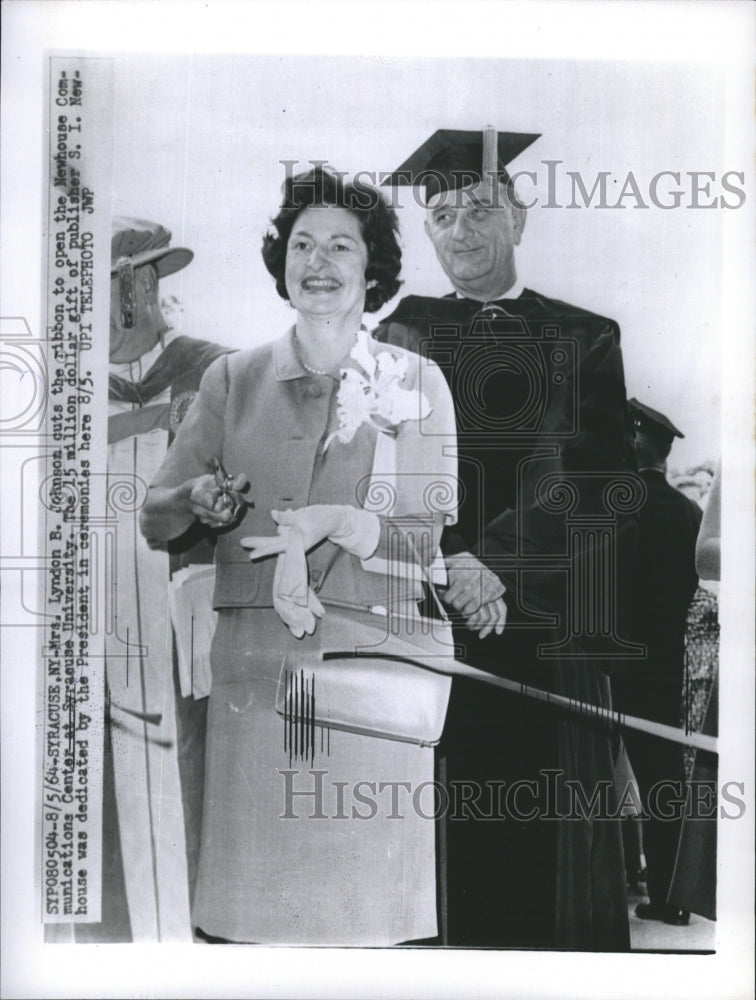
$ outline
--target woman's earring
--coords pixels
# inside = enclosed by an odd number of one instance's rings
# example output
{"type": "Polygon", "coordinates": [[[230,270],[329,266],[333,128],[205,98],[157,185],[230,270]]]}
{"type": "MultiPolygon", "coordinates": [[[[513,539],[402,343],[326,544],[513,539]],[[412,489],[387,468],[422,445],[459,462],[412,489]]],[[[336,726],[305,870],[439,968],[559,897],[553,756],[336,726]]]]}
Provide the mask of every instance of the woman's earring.
{"type": "Polygon", "coordinates": [[[377,286],[378,283],[376,279],[372,279],[368,281],[367,280],[366,287],[367,289],[371,289],[377,286]]]}

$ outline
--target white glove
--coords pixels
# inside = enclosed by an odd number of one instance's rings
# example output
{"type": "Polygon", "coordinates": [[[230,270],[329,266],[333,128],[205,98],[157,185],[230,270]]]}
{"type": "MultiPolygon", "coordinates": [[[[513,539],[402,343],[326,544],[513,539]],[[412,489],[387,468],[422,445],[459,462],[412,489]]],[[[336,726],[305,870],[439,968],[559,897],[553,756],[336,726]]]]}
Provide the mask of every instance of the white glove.
{"type": "Polygon", "coordinates": [[[346,505],[312,505],[296,510],[272,511],[271,516],[279,527],[275,536],[252,536],[241,539],[241,545],[250,551],[250,560],[257,560],[274,555],[278,556],[273,585],[273,604],[278,615],[297,638],[314,633],[318,619],[324,615],[323,606],[309,585],[306,552],[326,538],[341,546],[347,551],[362,558],[368,558],[376,549],[380,533],[380,522],[377,515],[346,505]]]}
{"type": "Polygon", "coordinates": [[[258,559],[285,551],[287,543],[282,541],[280,529],[286,527],[297,529],[302,535],[305,553],[326,538],[339,545],[351,554],[366,560],[374,553],[380,538],[380,521],[377,515],[349,505],[311,505],[295,510],[271,511],[271,516],[279,527],[278,536],[248,537],[241,540],[242,546],[251,550],[250,559],[258,559]]]}
{"type": "Polygon", "coordinates": [[[312,635],[315,630],[318,618],[323,616],[324,610],[313,590],[308,586],[308,568],[301,534],[294,529],[282,528],[280,537],[286,542],[286,548],[278,555],[273,584],[273,605],[279,616],[296,638],[302,638],[305,634],[312,635]]]}

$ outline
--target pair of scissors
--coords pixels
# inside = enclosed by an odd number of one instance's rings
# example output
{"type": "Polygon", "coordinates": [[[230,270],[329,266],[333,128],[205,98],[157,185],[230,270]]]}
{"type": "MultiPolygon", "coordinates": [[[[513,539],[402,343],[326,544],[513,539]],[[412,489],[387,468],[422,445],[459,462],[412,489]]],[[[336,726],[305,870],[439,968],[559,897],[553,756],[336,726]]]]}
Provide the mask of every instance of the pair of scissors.
{"type": "Polygon", "coordinates": [[[219,458],[213,457],[213,466],[216,485],[221,495],[223,507],[230,510],[233,517],[237,516],[243,507],[254,507],[254,503],[243,496],[241,492],[233,487],[235,477],[228,473],[219,458]]]}

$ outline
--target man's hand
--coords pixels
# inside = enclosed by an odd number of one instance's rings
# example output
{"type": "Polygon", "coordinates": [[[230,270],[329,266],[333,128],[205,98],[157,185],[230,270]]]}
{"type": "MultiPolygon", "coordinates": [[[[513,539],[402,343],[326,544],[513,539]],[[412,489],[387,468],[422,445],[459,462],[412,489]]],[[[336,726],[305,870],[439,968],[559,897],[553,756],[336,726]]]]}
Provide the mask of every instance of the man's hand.
{"type": "Polygon", "coordinates": [[[505,588],[503,584],[495,574],[485,567],[483,563],[469,552],[465,552],[446,557],[446,563],[449,585],[442,597],[444,602],[464,617],[467,625],[470,629],[480,632],[480,638],[484,638],[494,630],[498,635],[502,634],[506,620],[506,606],[502,598],[505,588]]]}
{"type": "Polygon", "coordinates": [[[506,622],[507,608],[502,598],[498,598],[486,604],[467,618],[466,623],[467,627],[473,631],[479,631],[479,638],[483,639],[493,632],[500,636],[503,632],[506,622]]]}

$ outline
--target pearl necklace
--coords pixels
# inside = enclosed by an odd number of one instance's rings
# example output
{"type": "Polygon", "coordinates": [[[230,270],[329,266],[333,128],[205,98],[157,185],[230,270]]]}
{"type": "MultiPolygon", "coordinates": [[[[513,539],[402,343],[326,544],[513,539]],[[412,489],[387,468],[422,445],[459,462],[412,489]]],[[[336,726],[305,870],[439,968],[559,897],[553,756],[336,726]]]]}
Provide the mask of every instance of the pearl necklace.
{"type": "Polygon", "coordinates": [[[328,371],[319,369],[312,367],[305,362],[302,356],[300,345],[296,332],[294,332],[293,339],[296,354],[299,361],[303,368],[309,373],[315,375],[323,376],[332,374],[328,371]]]}
{"type": "MultiPolygon", "coordinates": [[[[335,378],[331,371],[314,368],[306,363],[302,356],[300,343],[295,330],[293,334],[293,340],[296,356],[303,368],[310,374],[321,376],[327,376],[335,378]]],[[[362,325],[360,329],[364,329],[362,325]]]]}

